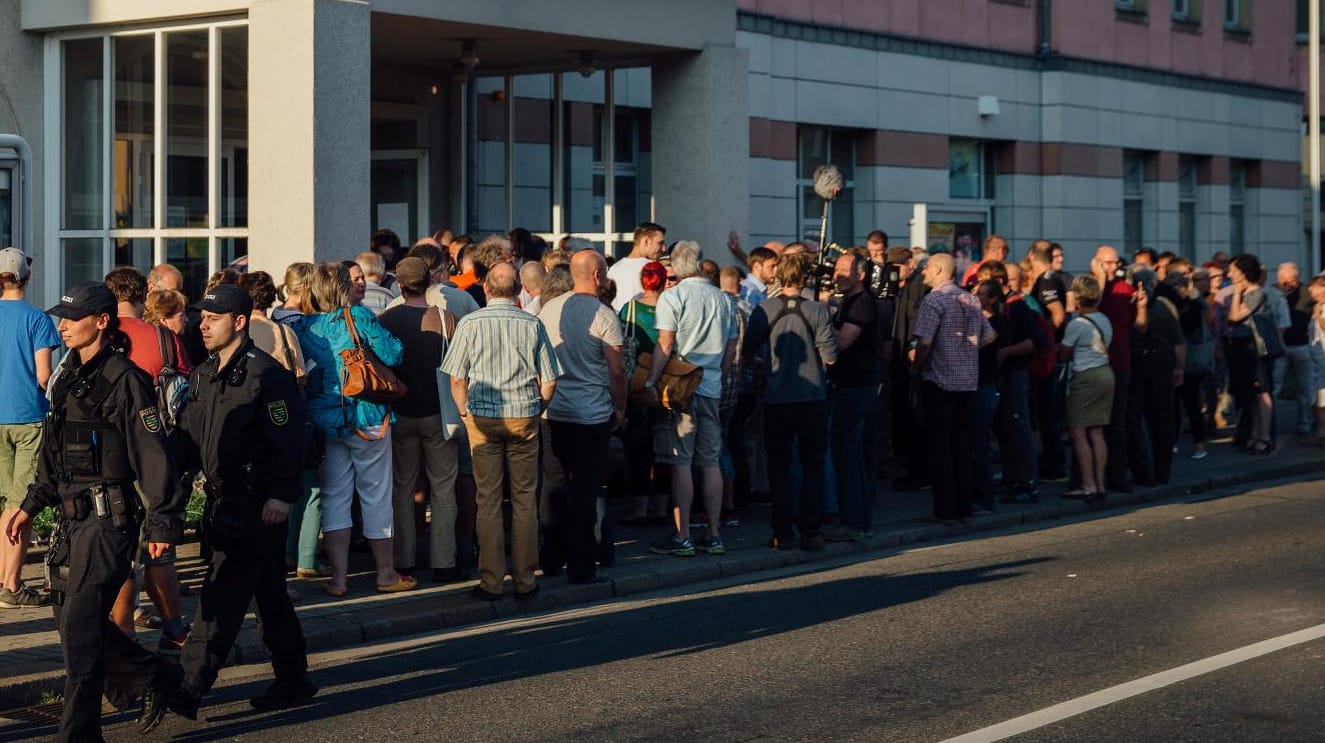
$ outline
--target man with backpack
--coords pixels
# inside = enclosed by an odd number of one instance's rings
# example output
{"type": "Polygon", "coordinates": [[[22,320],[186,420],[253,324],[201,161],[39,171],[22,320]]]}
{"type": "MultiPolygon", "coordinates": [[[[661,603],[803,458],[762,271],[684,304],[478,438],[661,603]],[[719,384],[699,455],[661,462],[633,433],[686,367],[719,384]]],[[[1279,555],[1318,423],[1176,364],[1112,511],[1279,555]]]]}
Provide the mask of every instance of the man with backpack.
{"type": "MultiPolygon", "coordinates": [[[[147,278],[135,267],[118,267],[106,275],[104,283],[115,296],[120,329],[129,340],[128,359],[153,379],[162,426],[169,431],[173,426],[176,399],[181,399],[178,391],[191,369],[179,338],[169,329],[145,322],[142,318],[148,285],[147,278]]],[[[176,557],[174,547],[155,558],[147,554],[145,535],[137,564],[141,571],[136,570],[125,583],[111,611],[112,621],[127,634],[133,637],[136,628],[151,629],[154,624],[149,615],[141,614],[135,619],[135,605],[139,589],[137,578],[141,574],[143,584],[160,614],[161,630],[158,652],[178,656],[190,631],[180,609],[180,585],[175,563],[176,557]]]]}
{"type": "Polygon", "coordinates": [[[764,365],[764,444],[766,448],[774,534],[770,545],[778,549],[819,550],[825,545],[821,529],[825,457],[828,433],[827,367],[837,362],[838,346],[827,307],[800,296],[806,282],[806,262],[796,257],[784,257],[775,268],[775,277],[781,288],[780,295],[765,300],[753,311],[744,343],[744,356],[764,365]],[[794,542],[790,486],[793,441],[797,442],[797,452],[802,472],[799,515],[800,543],[794,542]]]}

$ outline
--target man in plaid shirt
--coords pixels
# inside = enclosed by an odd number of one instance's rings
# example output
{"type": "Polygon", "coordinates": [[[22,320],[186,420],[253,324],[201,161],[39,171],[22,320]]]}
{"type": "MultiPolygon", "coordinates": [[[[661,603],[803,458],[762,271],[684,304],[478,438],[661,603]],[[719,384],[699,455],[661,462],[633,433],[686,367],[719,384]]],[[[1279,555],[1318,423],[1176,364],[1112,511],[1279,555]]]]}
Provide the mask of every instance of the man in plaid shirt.
{"type": "Polygon", "coordinates": [[[946,522],[965,520],[972,515],[972,472],[970,461],[972,407],[978,385],[979,348],[995,341],[997,335],[983,314],[977,298],[954,284],[955,264],[951,255],[939,254],[929,258],[922,279],[933,289],[921,302],[914,331],[913,368],[921,372],[921,404],[934,498],[934,519],[946,522]]]}

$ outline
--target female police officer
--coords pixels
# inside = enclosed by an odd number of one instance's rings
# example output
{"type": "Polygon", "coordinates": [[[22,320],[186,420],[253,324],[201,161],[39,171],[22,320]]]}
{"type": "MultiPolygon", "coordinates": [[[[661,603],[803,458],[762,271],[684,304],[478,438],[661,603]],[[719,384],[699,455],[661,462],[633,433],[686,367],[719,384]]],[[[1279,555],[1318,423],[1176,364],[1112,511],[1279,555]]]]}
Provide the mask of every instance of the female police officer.
{"type": "Polygon", "coordinates": [[[173,459],[167,449],[151,380],[125,357],[126,340],[118,330],[115,296],[101,283],[85,283],[69,289],[49,312],[60,319],[58,328],[69,355],[52,390],[52,405],[45,422],[37,472],[19,512],[5,525],[8,538],[14,542],[33,515],[49,505],[63,511],[62,543],[52,548],[47,561],[55,616],[62,640],[66,672],[63,713],[58,741],[100,741],[101,694],[109,689],[112,699],[130,699],[173,684],[179,672],[128,638],[108,620],[109,611],[129,572],[138,544],[140,524],[146,518],[149,554],[159,556],[180,540],[185,502],[173,459]],[[133,489],[136,481],[150,507],[144,515],[133,489]]]}

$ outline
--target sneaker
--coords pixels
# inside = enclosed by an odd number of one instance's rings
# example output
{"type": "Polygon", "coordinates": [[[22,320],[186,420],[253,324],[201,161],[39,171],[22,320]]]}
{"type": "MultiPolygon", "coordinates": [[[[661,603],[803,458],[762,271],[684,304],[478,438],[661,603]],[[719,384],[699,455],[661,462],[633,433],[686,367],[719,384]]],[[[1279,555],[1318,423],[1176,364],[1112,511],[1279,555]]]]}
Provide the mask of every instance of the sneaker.
{"type": "Polygon", "coordinates": [[[705,536],[695,541],[695,549],[711,555],[720,555],[725,554],[725,548],[720,536],[705,536]]]}
{"type": "Polygon", "coordinates": [[[731,510],[724,510],[721,515],[721,526],[731,528],[739,527],[741,525],[739,514],[735,509],[731,510]]]}
{"type": "Polygon", "coordinates": [[[250,699],[250,705],[255,709],[262,711],[281,709],[307,704],[318,692],[319,688],[310,681],[307,676],[302,676],[295,680],[276,680],[261,696],[250,699]]]}
{"type": "Polygon", "coordinates": [[[1204,450],[1195,451],[1190,454],[1189,458],[1193,460],[1200,460],[1204,459],[1208,456],[1208,452],[1204,450]]]}
{"type": "Polygon", "coordinates": [[[824,528],[821,533],[822,538],[826,541],[837,542],[858,541],[864,538],[864,532],[841,525],[824,528]]]}
{"type": "Polygon", "coordinates": [[[143,609],[139,609],[135,611],[134,620],[134,628],[151,630],[160,628],[162,624],[161,620],[150,612],[143,609]]]}
{"type": "Polygon", "coordinates": [[[49,595],[41,593],[34,587],[20,585],[18,591],[11,591],[7,589],[0,589],[0,608],[10,609],[29,608],[40,608],[48,605],[50,600],[49,595]]]}
{"type": "Polygon", "coordinates": [[[689,524],[691,528],[706,528],[709,524],[708,513],[701,511],[691,513],[689,524]]]}
{"type": "Polygon", "coordinates": [[[175,657],[179,656],[190,635],[192,627],[191,623],[185,621],[183,632],[177,636],[171,636],[163,628],[161,637],[158,643],[158,653],[164,656],[170,656],[175,657]]]}
{"type": "Polygon", "coordinates": [[[696,552],[694,543],[688,538],[684,538],[679,535],[673,534],[665,540],[650,545],[650,551],[656,554],[669,555],[681,557],[694,556],[696,552]]]}

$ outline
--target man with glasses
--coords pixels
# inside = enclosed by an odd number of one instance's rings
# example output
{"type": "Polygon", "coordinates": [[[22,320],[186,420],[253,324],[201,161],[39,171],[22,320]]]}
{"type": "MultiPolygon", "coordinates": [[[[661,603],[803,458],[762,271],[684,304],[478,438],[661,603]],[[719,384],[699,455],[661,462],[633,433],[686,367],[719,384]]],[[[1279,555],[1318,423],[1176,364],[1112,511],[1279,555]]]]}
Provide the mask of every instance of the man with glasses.
{"type": "Polygon", "coordinates": [[[1115,376],[1114,396],[1110,420],[1105,432],[1109,455],[1106,467],[1106,489],[1119,492],[1132,492],[1133,487],[1128,478],[1128,466],[1126,424],[1131,373],[1131,329],[1144,330],[1148,327],[1147,298],[1144,292],[1137,293],[1128,281],[1118,278],[1118,270],[1122,265],[1118,251],[1110,246],[1104,245],[1097,248],[1091,263],[1092,274],[1103,289],[1099,311],[1106,316],[1115,331],[1108,349],[1110,363],[1115,376]]]}

